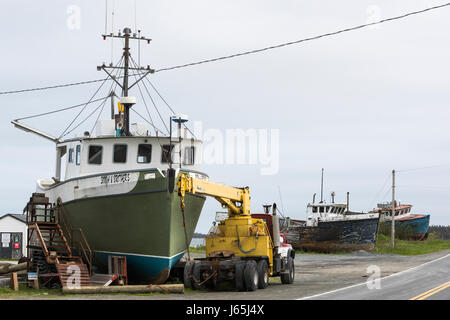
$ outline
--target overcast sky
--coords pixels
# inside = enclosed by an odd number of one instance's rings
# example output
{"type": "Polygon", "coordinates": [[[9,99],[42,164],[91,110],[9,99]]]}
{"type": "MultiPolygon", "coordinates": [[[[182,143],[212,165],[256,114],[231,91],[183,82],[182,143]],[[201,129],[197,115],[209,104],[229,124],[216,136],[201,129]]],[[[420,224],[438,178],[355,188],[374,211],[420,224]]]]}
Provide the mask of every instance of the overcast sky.
{"type": "MultiPolygon", "coordinates": [[[[320,193],[320,169],[325,167],[325,193],[328,201],[330,192],[335,191],[337,202],[345,202],[345,193],[351,192],[351,210],[368,211],[379,202],[390,200],[390,176],[392,169],[401,170],[442,165],[432,168],[399,172],[397,176],[397,199],[413,205],[413,213],[431,213],[431,224],[450,224],[450,173],[449,122],[450,46],[447,42],[450,25],[450,7],[396,21],[327,38],[234,59],[154,74],[150,78],[174,109],[189,116],[192,121],[202,121],[204,129],[280,129],[280,169],[276,175],[261,175],[259,165],[204,165],[202,170],[210,175],[212,181],[251,188],[253,211],[261,211],[263,204],[277,202],[281,207],[280,190],[285,215],[304,220],[306,206],[314,193],[320,193]]],[[[420,0],[398,1],[353,0],[335,1],[257,0],[136,1],[136,20],[133,1],[115,0],[114,27],[116,31],[126,26],[141,29],[144,35],[153,39],[150,46],[141,46],[141,64],[157,69],[295,40],[365,23],[378,17],[383,19],[445,2],[420,0]]],[[[95,70],[98,64],[111,62],[111,44],[100,37],[105,29],[105,1],[16,1],[3,1],[0,15],[2,38],[0,91],[14,90],[103,78],[104,74],[95,70]],[[80,9],[79,28],[70,28],[74,5],[80,9]]],[[[2,115],[0,119],[1,151],[0,214],[21,212],[34,189],[36,179],[53,177],[55,156],[53,143],[14,128],[9,122],[13,119],[87,101],[99,84],[92,84],[68,88],[0,96],[2,115]]],[[[54,135],[60,134],[77,112],[70,111],[61,114],[25,122],[54,135]]],[[[220,206],[214,199],[208,199],[196,231],[207,232],[220,206]]],[[[113,60],[119,59],[121,45],[116,42],[113,60]]],[[[111,28],[111,9],[113,1],[109,0],[108,33],[111,28]]],[[[161,104],[161,111],[167,119],[170,111],[161,104]]],[[[137,103],[136,109],[144,113],[142,104],[137,103]]],[[[79,131],[92,128],[92,121],[79,131]]]]}

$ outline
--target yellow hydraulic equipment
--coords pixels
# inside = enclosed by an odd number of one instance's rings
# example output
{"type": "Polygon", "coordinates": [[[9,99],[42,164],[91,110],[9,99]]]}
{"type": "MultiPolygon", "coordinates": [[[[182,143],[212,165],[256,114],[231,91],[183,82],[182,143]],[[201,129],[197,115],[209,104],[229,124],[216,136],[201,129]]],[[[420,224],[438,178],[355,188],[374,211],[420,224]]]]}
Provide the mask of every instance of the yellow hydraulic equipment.
{"type": "Polygon", "coordinates": [[[191,261],[186,263],[184,277],[185,286],[198,288],[205,283],[215,283],[220,280],[236,280],[236,287],[240,290],[254,290],[267,287],[269,276],[281,276],[287,279],[282,283],[292,283],[294,274],[293,265],[294,251],[290,251],[281,246],[278,221],[276,214],[270,217],[278,223],[272,223],[277,229],[272,234],[277,241],[272,240],[271,233],[263,219],[252,218],[250,207],[250,192],[249,187],[240,188],[227,186],[192,177],[181,172],[178,177],[177,188],[181,201],[181,206],[184,210],[185,193],[198,194],[214,197],[223,207],[228,209],[228,218],[221,220],[215,230],[209,233],[206,238],[206,259],[198,261],[191,261]]]}

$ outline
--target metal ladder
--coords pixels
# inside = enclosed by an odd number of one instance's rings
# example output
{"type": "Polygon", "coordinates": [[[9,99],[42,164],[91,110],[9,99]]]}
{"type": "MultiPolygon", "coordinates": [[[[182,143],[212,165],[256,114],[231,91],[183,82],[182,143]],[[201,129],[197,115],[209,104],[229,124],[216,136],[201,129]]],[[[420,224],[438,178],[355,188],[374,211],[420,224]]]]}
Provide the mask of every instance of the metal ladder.
{"type": "MultiPolygon", "coordinates": [[[[92,252],[81,229],[73,229],[68,220],[61,202],[58,198],[58,205],[54,206],[50,203],[48,198],[43,194],[37,193],[33,193],[25,209],[27,213],[28,235],[28,257],[37,256],[36,254],[31,254],[30,250],[42,250],[43,256],[46,264],[55,266],[61,286],[63,287],[72,286],[91,286],[92,258],[92,252]],[[80,239],[78,242],[78,253],[74,254],[74,241],[73,235],[74,231],[80,232],[80,239]]],[[[33,267],[29,265],[28,271],[33,267]]]]}

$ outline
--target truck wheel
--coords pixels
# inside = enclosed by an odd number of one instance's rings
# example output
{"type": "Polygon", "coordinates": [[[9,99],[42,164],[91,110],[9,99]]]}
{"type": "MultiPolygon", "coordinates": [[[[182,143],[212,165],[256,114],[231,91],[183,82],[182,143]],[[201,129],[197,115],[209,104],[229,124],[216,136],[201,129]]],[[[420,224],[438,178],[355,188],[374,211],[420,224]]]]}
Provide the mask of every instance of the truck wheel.
{"type": "Polygon", "coordinates": [[[245,265],[244,276],[244,278],[246,286],[247,291],[253,291],[257,290],[258,286],[258,274],[256,268],[256,262],[253,260],[248,260],[245,265]]]}
{"type": "Polygon", "coordinates": [[[194,263],[193,261],[187,261],[184,268],[183,280],[185,288],[192,288],[192,274],[194,263]]]}
{"type": "Polygon", "coordinates": [[[257,264],[258,284],[258,288],[260,289],[266,289],[269,283],[269,275],[268,266],[266,260],[260,260],[257,264]]]}
{"type": "Polygon", "coordinates": [[[294,282],[295,272],[295,268],[293,259],[290,255],[288,258],[287,267],[287,269],[288,273],[282,274],[281,275],[281,282],[284,284],[291,284],[294,282]]]}
{"type": "Polygon", "coordinates": [[[192,288],[195,290],[199,290],[201,289],[201,285],[198,284],[202,281],[201,276],[201,263],[199,262],[195,262],[197,263],[194,263],[192,274],[192,288]]]}
{"type": "Polygon", "coordinates": [[[246,263],[241,261],[239,262],[237,262],[235,266],[235,281],[236,289],[239,291],[245,291],[246,288],[244,280],[244,269],[246,265],[246,263]]]}

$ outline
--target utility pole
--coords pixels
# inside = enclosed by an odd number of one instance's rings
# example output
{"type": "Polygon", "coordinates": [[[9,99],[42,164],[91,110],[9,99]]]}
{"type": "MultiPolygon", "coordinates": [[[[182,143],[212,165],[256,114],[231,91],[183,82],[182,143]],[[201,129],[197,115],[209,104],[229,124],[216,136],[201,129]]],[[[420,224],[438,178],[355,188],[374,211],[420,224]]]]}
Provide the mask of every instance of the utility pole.
{"type": "Polygon", "coordinates": [[[392,170],[392,211],[391,230],[391,248],[394,248],[395,244],[395,170],[392,170]]]}

